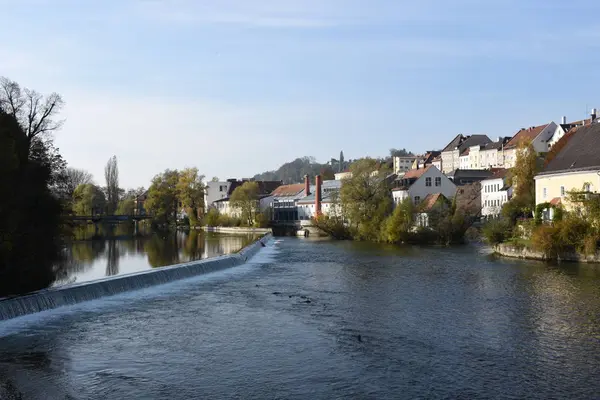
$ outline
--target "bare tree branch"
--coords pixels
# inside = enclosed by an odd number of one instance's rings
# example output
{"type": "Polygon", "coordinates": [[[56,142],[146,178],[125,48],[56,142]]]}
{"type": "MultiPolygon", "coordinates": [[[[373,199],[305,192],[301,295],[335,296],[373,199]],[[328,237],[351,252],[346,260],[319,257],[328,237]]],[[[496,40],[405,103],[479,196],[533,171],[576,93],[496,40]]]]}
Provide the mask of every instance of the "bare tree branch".
{"type": "Polygon", "coordinates": [[[36,138],[46,133],[50,133],[59,129],[62,125],[64,121],[61,120],[57,121],[53,120],[63,107],[64,103],[60,95],[56,93],[52,93],[46,97],[35,91],[26,88],[22,90],[19,84],[4,77],[0,77],[0,110],[14,116],[18,121],[22,129],[26,132],[30,145],[34,142],[36,138]]]}

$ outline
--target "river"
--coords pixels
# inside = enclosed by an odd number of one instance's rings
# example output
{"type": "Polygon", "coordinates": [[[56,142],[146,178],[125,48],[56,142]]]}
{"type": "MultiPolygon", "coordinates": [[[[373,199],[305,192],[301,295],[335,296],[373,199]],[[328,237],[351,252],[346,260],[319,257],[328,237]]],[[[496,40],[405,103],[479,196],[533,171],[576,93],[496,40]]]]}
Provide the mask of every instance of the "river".
{"type": "Polygon", "coordinates": [[[600,267],[589,265],[550,266],[542,263],[502,260],[486,254],[479,248],[397,248],[363,243],[287,238],[271,244],[245,265],[220,272],[19,319],[0,324],[0,386],[6,392],[21,393],[25,399],[340,399],[591,399],[600,397],[600,267]]]}
{"type": "Polygon", "coordinates": [[[92,225],[75,230],[73,238],[66,241],[64,260],[56,264],[57,276],[53,286],[61,286],[66,284],[84,282],[111,276],[143,271],[154,268],[208,258],[236,252],[255,240],[258,236],[254,234],[228,234],[208,233],[198,230],[171,232],[157,232],[150,230],[141,231],[134,235],[133,226],[123,225],[119,226],[108,226],[96,233],[92,225]]]}

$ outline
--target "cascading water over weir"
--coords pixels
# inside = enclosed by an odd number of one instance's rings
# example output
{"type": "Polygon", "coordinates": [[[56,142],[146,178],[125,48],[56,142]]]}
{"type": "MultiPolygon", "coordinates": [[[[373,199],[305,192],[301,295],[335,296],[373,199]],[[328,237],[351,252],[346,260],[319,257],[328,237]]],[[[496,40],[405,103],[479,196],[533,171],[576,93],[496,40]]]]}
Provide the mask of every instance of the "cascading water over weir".
{"type": "Polygon", "coordinates": [[[27,295],[4,299],[0,300],[0,321],[74,304],[167,283],[229,268],[243,264],[256,254],[264,244],[271,239],[271,235],[267,234],[257,241],[241,250],[237,253],[160,268],[153,270],[107,278],[94,281],[41,290],[27,295]]]}

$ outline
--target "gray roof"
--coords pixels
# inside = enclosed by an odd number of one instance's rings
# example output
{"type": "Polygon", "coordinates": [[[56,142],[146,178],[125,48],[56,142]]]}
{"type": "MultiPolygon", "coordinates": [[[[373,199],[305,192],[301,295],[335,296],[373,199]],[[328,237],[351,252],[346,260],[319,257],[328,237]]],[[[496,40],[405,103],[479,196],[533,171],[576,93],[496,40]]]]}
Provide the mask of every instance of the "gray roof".
{"type": "Polygon", "coordinates": [[[491,150],[495,149],[497,150],[502,149],[503,145],[505,145],[510,141],[511,137],[503,137],[502,140],[485,144],[485,145],[482,150],[491,150]]]}
{"type": "Polygon", "coordinates": [[[461,142],[464,138],[465,137],[461,134],[458,134],[442,151],[442,152],[451,151],[453,150],[461,144],[461,142]]]}
{"type": "Polygon", "coordinates": [[[461,179],[477,179],[482,180],[491,177],[493,174],[493,172],[489,170],[462,169],[461,169],[457,169],[447,174],[448,178],[461,179]]]}
{"type": "Polygon", "coordinates": [[[472,135],[469,137],[459,145],[459,150],[461,151],[470,147],[478,145],[482,146],[492,142],[490,138],[486,135],[472,135]]]}
{"type": "Polygon", "coordinates": [[[599,149],[600,139],[600,123],[593,124],[580,127],[563,137],[555,146],[562,142],[564,146],[548,164],[543,169],[539,175],[551,174],[561,172],[570,172],[592,170],[600,169],[600,153],[599,149]]]}

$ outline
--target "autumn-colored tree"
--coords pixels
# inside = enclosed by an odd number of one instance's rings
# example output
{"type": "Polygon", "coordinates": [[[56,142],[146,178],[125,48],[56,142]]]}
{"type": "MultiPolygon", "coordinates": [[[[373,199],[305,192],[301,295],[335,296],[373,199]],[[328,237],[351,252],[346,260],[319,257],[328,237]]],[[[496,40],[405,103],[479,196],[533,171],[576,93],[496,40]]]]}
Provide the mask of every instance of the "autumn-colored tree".
{"type": "Polygon", "coordinates": [[[199,174],[197,168],[187,168],[179,172],[179,179],[176,186],[177,192],[177,196],[182,206],[185,210],[188,216],[191,225],[197,225],[203,212],[204,204],[204,194],[205,186],[203,181],[204,176],[199,174]]]}
{"type": "Polygon", "coordinates": [[[352,227],[356,238],[360,240],[378,240],[381,230],[381,226],[386,216],[391,211],[391,199],[389,193],[389,186],[385,178],[389,172],[387,166],[370,157],[354,162],[350,167],[351,177],[344,179],[341,189],[341,202],[351,227],[352,227]]]}
{"type": "Polygon", "coordinates": [[[231,195],[230,202],[231,207],[239,209],[243,220],[247,221],[248,226],[252,226],[254,221],[255,216],[258,209],[259,193],[259,187],[257,182],[245,182],[244,184],[236,188],[231,195]]]}
{"type": "Polygon", "coordinates": [[[539,159],[531,142],[522,141],[518,146],[515,165],[510,172],[510,180],[513,186],[513,200],[520,205],[521,212],[530,216],[535,208],[535,183],[534,178],[539,169],[539,159]]]}

